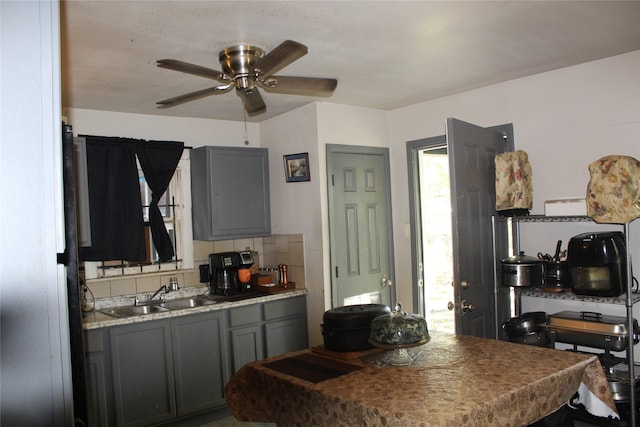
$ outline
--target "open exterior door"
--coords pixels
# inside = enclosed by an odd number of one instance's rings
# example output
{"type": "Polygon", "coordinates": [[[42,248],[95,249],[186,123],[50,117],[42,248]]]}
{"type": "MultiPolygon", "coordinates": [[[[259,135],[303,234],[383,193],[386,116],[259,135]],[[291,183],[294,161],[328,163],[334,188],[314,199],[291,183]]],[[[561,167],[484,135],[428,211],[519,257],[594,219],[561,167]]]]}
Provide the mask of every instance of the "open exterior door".
{"type": "Polygon", "coordinates": [[[503,256],[508,247],[507,240],[507,221],[496,220],[495,199],[495,173],[494,158],[497,153],[513,150],[513,129],[511,124],[487,128],[482,128],[450,117],[447,121],[446,137],[451,176],[452,229],[453,233],[454,291],[455,303],[449,306],[456,311],[456,333],[489,338],[499,338],[498,326],[510,316],[509,288],[497,287],[497,263],[503,256]]]}

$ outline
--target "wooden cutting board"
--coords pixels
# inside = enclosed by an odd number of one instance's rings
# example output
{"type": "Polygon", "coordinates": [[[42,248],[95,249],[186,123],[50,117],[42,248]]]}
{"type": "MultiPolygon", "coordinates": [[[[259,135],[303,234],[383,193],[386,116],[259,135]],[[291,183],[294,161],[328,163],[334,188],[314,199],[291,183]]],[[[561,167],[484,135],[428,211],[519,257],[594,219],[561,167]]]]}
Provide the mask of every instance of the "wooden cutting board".
{"type": "Polygon", "coordinates": [[[338,352],[326,349],[323,345],[311,347],[312,352],[337,359],[342,360],[350,360],[355,359],[384,351],[384,349],[376,348],[361,351],[351,352],[338,352]]]}

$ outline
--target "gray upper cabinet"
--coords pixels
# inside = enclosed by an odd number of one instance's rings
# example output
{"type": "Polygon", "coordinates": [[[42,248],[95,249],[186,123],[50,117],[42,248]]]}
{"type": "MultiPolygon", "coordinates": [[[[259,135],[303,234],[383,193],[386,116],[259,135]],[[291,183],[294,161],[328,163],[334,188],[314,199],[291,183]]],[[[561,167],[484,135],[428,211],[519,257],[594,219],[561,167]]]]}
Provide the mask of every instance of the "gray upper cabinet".
{"type": "Polygon", "coordinates": [[[268,150],[264,148],[221,147],[207,146],[193,149],[191,153],[191,172],[193,231],[194,240],[225,240],[250,237],[267,236],[271,234],[268,158],[268,150]]]}

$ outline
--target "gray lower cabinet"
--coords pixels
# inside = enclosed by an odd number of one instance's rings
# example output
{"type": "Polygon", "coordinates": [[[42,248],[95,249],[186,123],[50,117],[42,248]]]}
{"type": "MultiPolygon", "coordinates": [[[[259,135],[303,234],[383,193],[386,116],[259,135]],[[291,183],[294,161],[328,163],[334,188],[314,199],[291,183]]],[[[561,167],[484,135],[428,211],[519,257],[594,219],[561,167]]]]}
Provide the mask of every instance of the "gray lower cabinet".
{"type": "Polygon", "coordinates": [[[88,413],[88,426],[105,427],[110,425],[114,425],[111,396],[112,391],[107,380],[110,376],[110,371],[108,349],[108,343],[105,342],[105,330],[100,329],[87,331],[85,335],[85,364],[86,386],[88,413]]]}
{"type": "Polygon", "coordinates": [[[308,337],[306,311],[306,296],[291,298],[229,309],[229,317],[231,357],[231,368],[234,373],[246,363],[291,352],[308,348],[308,337]]]}
{"type": "Polygon", "coordinates": [[[172,334],[172,344],[176,392],[177,416],[189,415],[198,412],[225,406],[224,393],[224,386],[228,380],[225,334],[224,315],[223,311],[178,317],[171,320],[172,334]]]}
{"type": "Polygon", "coordinates": [[[232,366],[232,370],[234,373],[245,364],[254,361],[262,359],[265,355],[263,342],[264,342],[263,326],[259,324],[250,326],[232,329],[230,332],[232,357],[231,356],[232,366]]]}
{"type": "Polygon", "coordinates": [[[245,364],[254,361],[265,358],[264,346],[263,304],[255,304],[229,309],[229,326],[231,361],[231,369],[234,373],[245,364]]]}
{"type": "Polygon", "coordinates": [[[308,338],[306,308],[306,298],[302,296],[295,298],[278,300],[270,302],[264,304],[265,333],[266,351],[266,357],[272,357],[290,352],[308,348],[308,338]]]}
{"type": "Polygon", "coordinates": [[[169,420],[176,417],[176,405],[170,322],[166,320],[157,320],[111,328],[110,339],[116,425],[121,426],[142,426],[169,420]]]}
{"type": "Polygon", "coordinates": [[[227,309],[85,331],[87,394],[90,426],[146,426],[174,422],[182,422],[184,418],[225,407],[224,387],[233,373],[246,363],[281,354],[308,348],[306,309],[306,296],[300,296],[262,303],[253,304],[227,309]]]}

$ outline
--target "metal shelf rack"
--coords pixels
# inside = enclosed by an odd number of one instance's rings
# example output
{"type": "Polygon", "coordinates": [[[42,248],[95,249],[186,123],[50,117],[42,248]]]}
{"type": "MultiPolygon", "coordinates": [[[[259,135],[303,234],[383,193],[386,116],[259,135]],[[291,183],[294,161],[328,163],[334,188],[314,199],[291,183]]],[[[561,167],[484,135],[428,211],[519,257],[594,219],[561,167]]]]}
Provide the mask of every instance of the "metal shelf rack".
{"type": "MultiPolygon", "coordinates": [[[[598,302],[614,304],[626,304],[626,310],[628,341],[627,357],[629,373],[629,378],[631,425],[636,426],[637,411],[635,383],[634,342],[634,329],[633,306],[636,302],[640,301],[640,295],[633,293],[633,281],[630,249],[630,240],[629,223],[617,224],[622,226],[625,237],[625,243],[627,250],[627,290],[626,295],[622,298],[597,298],[598,302]]],[[[514,237],[514,244],[519,251],[519,234],[518,223],[547,223],[570,222],[594,222],[589,216],[555,216],[531,215],[510,218],[515,228],[514,237]]],[[[528,295],[540,297],[534,291],[518,291],[517,299],[520,300],[521,295],[525,293],[528,295]]],[[[572,295],[571,298],[589,301],[594,298],[572,295]]],[[[563,296],[556,296],[553,298],[570,298],[563,296]]],[[[517,304],[516,306],[519,314],[519,309],[517,304]]]]}

